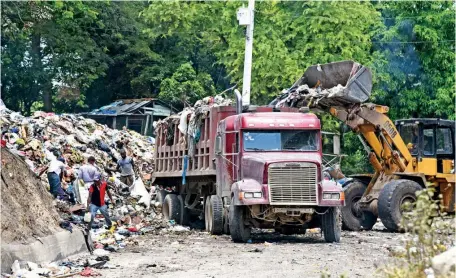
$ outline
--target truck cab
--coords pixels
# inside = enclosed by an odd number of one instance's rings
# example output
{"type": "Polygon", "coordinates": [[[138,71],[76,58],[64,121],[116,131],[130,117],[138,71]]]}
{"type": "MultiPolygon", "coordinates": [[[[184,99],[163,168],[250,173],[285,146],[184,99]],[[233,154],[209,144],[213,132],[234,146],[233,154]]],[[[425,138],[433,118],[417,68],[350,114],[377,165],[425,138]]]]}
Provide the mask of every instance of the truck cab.
{"type": "Polygon", "coordinates": [[[228,222],[230,233],[234,241],[246,241],[250,236],[250,228],[272,228],[284,234],[303,233],[310,228],[321,227],[326,241],[331,242],[340,240],[340,230],[337,223],[337,207],[344,205],[343,193],[334,181],[322,180],[322,149],[320,121],[314,114],[290,112],[253,112],[230,116],[219,122],[215,142],[215,156],[217,179],[217,191],[221,193],[224,203],[229,205],[228,222]]]}

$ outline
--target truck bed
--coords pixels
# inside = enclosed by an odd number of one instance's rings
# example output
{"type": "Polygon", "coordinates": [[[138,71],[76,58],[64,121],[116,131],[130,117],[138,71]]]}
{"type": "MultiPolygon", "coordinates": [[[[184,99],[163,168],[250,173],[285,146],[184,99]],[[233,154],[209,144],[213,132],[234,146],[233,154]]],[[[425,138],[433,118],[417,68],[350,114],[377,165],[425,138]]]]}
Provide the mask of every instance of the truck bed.
{"type": "Polygon", "coordinates": [[[231,106],[221,106],[217,107],[211,107],[207,116],[203,116],[200,127],[200,139],[195,145],[194,156],[189,156],[189,147],[188,136],[181,133],[178,128],[179,120],[177,117],[172,123],[173,127],[166,130],[172,130],[173,134],[172,144],[167,143],[165,131],[163,126],[158,127],[156,131],[157,132],[155,153],[155,170],[153,174],[153,178],[164,178],[168,177],[172,178],[184,176],[184,158],[187,159],[187,165],[185,173],[185,177],[206,176],[215,176],[216,174],[213,161],[214,157],[214,151],[213,151],[218,122],[235,113],[235,107],[231,106]]]}

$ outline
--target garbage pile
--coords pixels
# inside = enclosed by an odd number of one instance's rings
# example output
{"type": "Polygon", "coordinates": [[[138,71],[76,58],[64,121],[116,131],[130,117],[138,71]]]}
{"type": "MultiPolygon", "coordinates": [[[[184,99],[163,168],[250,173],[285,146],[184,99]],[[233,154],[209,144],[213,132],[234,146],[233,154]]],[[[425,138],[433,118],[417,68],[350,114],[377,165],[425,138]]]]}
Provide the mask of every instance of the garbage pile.
{"type": "Polygon", "coordinates": [[[187,107],[176,115],[172,115],[164,119],[154,123],[154,127],[157,132],[163,132],[165,136],[167,145],[173,145],[175,127],[177,123],[179,131],[185,136],[181,137],[182,142],[178,142],[179,144],[188,145],[188,156],[193,157],[195,153],[195,145],[199,141],[201,133],[201,126],[202,120],[208,116],[211,107],[218,106],[231,106],[232,100],[223,98],[220,94],[214,97],[207,97],[197,101],[193,107],[187,107]]]}
{"type": "Polygon", "coordinates": [[[56,153],[62,155],[71,170],[76,170],[87,161],[88,157],[92,156],[96,158],[96,163],[102,172],[107,168],[115,168],[115,164],[120,157],[119,150],[124,148],[135,161],[136,171],[147,183],[153,170],[153,158],[154,146],[151,138],[147,138],[133,131],[127,130],[113,130],[90,119],[70,114],[57,115],[53,113],[35,112],[32,117],[25,117],[18,113],[7,109],[4,105],[0,105],[0,123],[2,127],[2,147],[6,147],[23,158],[32,171],[36,173],[47,187],[49,186],[45,173],[49,162],[54,159],[56,153]]]}
{"type": "MultiPolygon", "coordinates": [[[[116,251],[131,243],[131,237],[149,232],[155,229],[156,212],[150,206],[153,190],[149,190],[150,178],[153,168],[153,157],[154,147],[149,138],[144,137],[133,131],[125,130],[113,130],[92,120],[69,114],[58,115],[51,113],[35,112],[32,117],[25,117],[18,113],[7,109],[0,101],[0,121],[2,129],[1,147],[19,159],[21,165],[28,168],[33,172],[23,171],[25,178],[37,175],[48,192],[50,187],[46,173],[51,161],[63,156],[66,166],[64,178],[66,182],[62,182],[62,188],[65,192],[65,198],[41,198],[41,202],[46,201],[57,208],[58,218],[57,223],[61,228],[71,231],[78,226],[85,231],[88,225],[84,220],[87,204],[88,190],[77,176],[79,167],[87,163],[88,158],[92,156],[96,159],[95,165],[109,186],[113,199],[113,203],[107,201],[110,217],[114,224],[109,231],[105,229],[105,219],[101,215],[96,215],[90,231],[94,249],[109,252],[116,251]],[[121,182],[119,178],[109,169],[115,169],[117,160],[121,158],[120,149],[126,150],[128,156],[133,157],[135,168],[135,176],[133,184],[129,186],[121,182]]],[[[61,266],[57,266],[58,271],[63,271],[61,266]]],[[[35,269],[34,265],[27,270],[35,269]]]]}

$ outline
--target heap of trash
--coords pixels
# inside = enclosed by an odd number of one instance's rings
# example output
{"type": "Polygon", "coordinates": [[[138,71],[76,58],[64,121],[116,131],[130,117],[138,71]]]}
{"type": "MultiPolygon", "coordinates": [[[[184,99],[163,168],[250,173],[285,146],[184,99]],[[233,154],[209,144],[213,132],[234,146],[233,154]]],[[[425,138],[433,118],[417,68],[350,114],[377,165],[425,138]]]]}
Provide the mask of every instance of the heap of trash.
{"type": "Polygon", "coordinates": [[[53,113],[36,112],[30,117],[24,117],[19,113],[8,110],[0,100],[0,123],[2,127],[1,147],[6,149],[13,155],[24,161],[31,172],[25,171],[24,175],[35,175],[42,183],[43,188],[49,191],[49,184],[46,173],[50,162],[57,157],[64,157],[66,167],[62,188],[66,194],[65,198],[49,199],[57,209],[60,219],[57,224],[62,228],[71,231],[76,227],[86,230],[88,223],[83,219],[86,212],[88,192],[77,176],[78,170],[92,155],[96,160],[95,165],[110,186],[114,204],[109,202],[109,213],[114,224],[110,230],[105,230],[105,220],[100,214],[96,216],[91,228],[91,239],[95,250],[115,251],[131,243],[130,237],[150,232],[155,229],[156,213],[151,203],[154,191],[150,184],[150,180],[153,169],[153,160],[154,146],[151,139],[129,130],[113,130],[90,119],[70,114],[57,115],[53,113]],[[121,158],[120,149],[126,150],[128,156],[132,157],[135,163],[135,179],[132,185],[128,186],[122,183],[119,178],[119,173],[115,174],[111,169],[115,169],[117,160],[121,158]]]}
{"type": "Polygon", "coordinates": [[[150,137],[145,137],[131,130],[113,130],[90,119],[70,114],[57,115],[53,113],[36,112],[30,117],[24,117],[20,113],[9,110],[4,105],[0,105],[0,123],[2,127],[2,147],[6,147],[23,158],[32,171],[36,173],[47,187],[49,186],[45,173],[49,162],[55,157],[56,152],[65,158],[66,163],[72,170],[76,170],[86,162],[88,157],[92,156],[96,158],[96,164],[103,173],[106,168],[115,168],[116,162],[120,157],[119,150],[125,148],[128,155],[134,159],[136,167],[136,172],[143,180],[148,181],[153,170],[153,158],[154,146],[150,137]]]}

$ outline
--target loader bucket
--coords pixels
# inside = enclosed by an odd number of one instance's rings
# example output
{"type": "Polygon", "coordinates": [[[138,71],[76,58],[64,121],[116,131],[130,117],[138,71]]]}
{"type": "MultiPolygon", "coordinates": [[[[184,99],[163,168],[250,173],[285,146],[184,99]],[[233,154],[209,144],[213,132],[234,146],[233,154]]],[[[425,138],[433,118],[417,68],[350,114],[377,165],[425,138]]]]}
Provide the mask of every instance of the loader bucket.
{"type": "Polygon", "coordinates": [[[371,94],[372,86],[372,75],[369,69],[353,61],[343,61],[331,63],[311,66],[306,70],[304,74],[292,87],[297,87],[306,84],[311,88],[319,86],[323,89],[330,89],[340,84],[345,87],[342,95],[332,99],[333,105],[335,105],[339,101],[341,105],[349,103],[361,103],[367,101],[371,94]]]}

